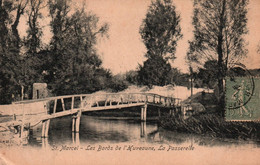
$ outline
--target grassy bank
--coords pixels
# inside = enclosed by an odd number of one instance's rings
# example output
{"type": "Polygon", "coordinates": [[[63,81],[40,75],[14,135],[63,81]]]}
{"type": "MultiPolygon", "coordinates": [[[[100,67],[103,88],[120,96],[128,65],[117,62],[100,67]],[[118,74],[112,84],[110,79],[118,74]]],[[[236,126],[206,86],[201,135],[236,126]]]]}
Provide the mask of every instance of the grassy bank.
{"type": "Polygon", "coordinates": [[[190,133],[197,134],[214,137],[223,138],[241,139],[248,140],[260,141],[260,123],[248,122],[227,122],[221,117],[213,113],[209,114],[205,113],[206,114],[199,114],[191,117],[185,120],[181,117],[171,116],[164,116],[160,118],[159,123],[164,129],[180,132],[190,133]]]}

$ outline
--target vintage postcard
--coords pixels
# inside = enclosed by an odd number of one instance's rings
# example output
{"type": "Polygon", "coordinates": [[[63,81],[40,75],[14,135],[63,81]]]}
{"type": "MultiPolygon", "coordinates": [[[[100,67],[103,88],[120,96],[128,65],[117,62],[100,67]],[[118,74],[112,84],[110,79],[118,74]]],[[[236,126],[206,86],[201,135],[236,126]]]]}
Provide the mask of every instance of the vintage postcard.
{"type": "Polygon", "coordinates": [[[255,0],[0,0],[0,165],[83,165],[87,164],[100,165],[107,164],[112,165],[193,164],[217,165],[222,164],[241,164],[255,165],[260,164],[260,16],[260,0],[255,0]]]}

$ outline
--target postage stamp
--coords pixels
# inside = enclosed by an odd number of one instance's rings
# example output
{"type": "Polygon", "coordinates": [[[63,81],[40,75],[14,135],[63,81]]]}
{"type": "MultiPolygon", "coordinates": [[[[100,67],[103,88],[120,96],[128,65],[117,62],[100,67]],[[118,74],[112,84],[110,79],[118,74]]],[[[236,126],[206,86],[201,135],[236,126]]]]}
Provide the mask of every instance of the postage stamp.
{"type": "Polygon", "coordinates": [[[260,121],[260,78],[258,77],[227,77],[226,80],[226,92],[225,97],[226,101],[225,112],[225,117],[226,121],[260,121]]]}

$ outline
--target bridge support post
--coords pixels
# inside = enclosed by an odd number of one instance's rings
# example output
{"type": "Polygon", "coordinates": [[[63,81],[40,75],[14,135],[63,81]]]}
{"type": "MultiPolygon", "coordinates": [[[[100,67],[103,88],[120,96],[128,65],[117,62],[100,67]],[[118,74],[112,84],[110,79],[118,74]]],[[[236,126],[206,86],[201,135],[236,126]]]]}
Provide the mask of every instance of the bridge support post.
{"type": "Polygon", "coordinates": [[[50,124],[50,119],[49,119],[42,121],[42,138],[44,138],[48,137],[49,126],[50,124]]]}
{"type": "Polygon", "coordinates": [[[146,135],[146,122],[141,122],[140,136],[143,137],[147,136],[146,135]]]}
{"type": "Polygon", "coordinates": [[[76,117],[74,116],[72,116],[72,132],[75,132],[75,123],[76,117]]]}
{"type": "Polygon", "coordinates": [[[79,132],[80,123],[80,119],[82,112],[80,111],[78,111],[76,115],[77,116],[73,116],[72,121],[72,132],[80,133],[79,132]]]}
{"type": "Polygon", "coordinates": [[[158,116],[161,117],[161,112],[159,107],[158,110],[158,116]]]}
{"type": "Polygon", "coordinates": [[[141,108],[141,121],[146,121],[147,111],[147,104],[146,104],[142,107],[141,108]]]}

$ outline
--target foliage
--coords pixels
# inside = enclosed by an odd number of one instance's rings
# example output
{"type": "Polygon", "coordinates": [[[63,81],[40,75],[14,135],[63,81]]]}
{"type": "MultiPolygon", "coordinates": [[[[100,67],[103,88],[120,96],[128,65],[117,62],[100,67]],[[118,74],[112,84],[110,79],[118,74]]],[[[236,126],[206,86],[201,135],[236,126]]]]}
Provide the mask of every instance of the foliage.
{"type": "Polygon", "coordinates": [[[258,141],[260,139],[258,131],[260,127],[260,123],[250,122],[226,122],[222,117],[215,114],[209,114],[205,113],[207,114],[201,114],[195,115],[187,119],[186,120],[181,117],[176,116],[172,117],[168,116],[161,117],[160,122],[160,124],[163,128],[175,131],[187,133],[191,133],[201,135],[203,135],[216,138],[223,138],[242,139],[247,140],[249,139],[258,141]]]}
{"type": "Polygon", "coordinates": [[[45,68],[48,76],[46,76],[48,84],[53,92],[58,95],[78,93],[86,92],[87,93],[102,89],[105,87],[104,83],[106,84],[107,79],[110,79],[110,73],[103,69],[101,67],[102,62],[98,55],[95,47],[98,36],[102,36],[106,34],[108,29],[107,23],[98,28],[98,17],[95,15],[85,11],[84,7],[80,10],[78,9],[69,16],[70,8],[70,1],[57,0],[55,1],[49,1],[50,14],[52,18],[51,25],[53,35],[50,47],[50,57],[52,62],[49,68],[45,68]]]}
{"type": "Polygon", "coordinates": [[[194,9],[193,24],[195,29],[194,32],[194,37],[193,41],[190,41],[190,49],[188,53],[188,59],[192,62],[202,63],[202,64],[206,61],[214,59],[218,61],[221,60],[223,67],[227,67],[232,64],[240,60],[246,55],[247,51],[245,48],[245,44],[244,35],[248,32],[246,27],[247,21],[247,8],[248,0],[226,0],[216,1],[194,0],[194,9]]]}
{"type": "Polygon", "coordinates": [[[39,50],[41,45],[42,27],[40,27],[39,22],[39,18],[42,18],[42,15],[40,11],[43,7],[43,0],[29,0],[28,7],[27,12],[26,10],[27,16],[27,21],[29,28],[28,26],[27,32],[27,36],[25,40],[25,45],[27,49],[27,54],[30,55],[34,55],[35,57],[35,53],[39,50]]]}
{"type": "Polygon", "coordinates": [[[189,81],[189,75],[184,73],[181,73],[180,70],[179,70],[176,68],[171,68],[170,72],[168,74],[168,81],[170,84],[174,84],[176,85],[189,87],[190,86],[189,81]]]}
{"type": "Polygon", "coordinates": [[[20,46],[20,39],[19,34],[17,28],[21,15],[23,15],[23,12],[26,5],[26,1],[20,0],[21,1],[0,0],[0,32],[1,30],[0,37],[0,77],[1,75],[0,84],[0,103],[4,104],[9,103],[20,93],[21,87],[23,83],[21,80],[21,67],[20,46]]]}
{"type": "Polygon", "coordinates": [[[152,3],[149,7],[146,17],[143,21],[142,25],[140,28],[140,33],[144,43],[148,51],[149,52],[145,55],[149,58],[154,55],[162,56],[166,59],[175,59],[175,52],[178,40],[182,37],[180,24],[180,16],[175,10],[175,6],[173,5],[171,0],[157,0],[152,3]]]}
{"type": "Polygon", "coordinates": [[[205,61],[204,68],[200,68],[198,74],[197,73],[196,78],[202,80],[203,86],[207,86],[207,87],[212,89],[213,88],[214,88],[217,81],[217,69],[216,71],[217,65],[217,61],[215,60],[211,60],[206,62],[205,61]]]}
{"type": "Polygon", "coordinates": [[[237,62],[246,56],[247,50],[245,47],[245,43],[244,36],[247,32],[247,16],[247,8],[248,0],[222,0],[218,1],[212,0],[194,0],[194,14],[193,18],[194,32],[194,39],[189,42],[190,46],[189,51],[187,54],[187,57],[191,65],[198,64],[201,66],[206,61],[213,60],[217,60],[217,68],[216,66],[218,80],[219,98],[220,103],[224,108],[224,95],[223,80],[226,75],[228,68],[233,66],[233,64],[237,62]]]}
{"type": "Polygon", "coordinates": [[[148,11],[144,20],[140,28],[140,33],[147,50],[146,56],[148,59],[144,62],[143,66],[140,65],[138,73],[138,78],[139,84],[151,86],[154,85],[164,85],[169,82],[168,74],[172,68],[168,62],[169,59],[175,59],[175,53],[178,39],[182,38],[180,24],[180,16],[175,10],[175,6],[173,5],[171,0],[156,0],[150,5],[148,11]]]}
{"type": "Polygon", "coordinates": [[[36,82],[46,82],[54,95],[72,94],[81,93],[88,93],[92,92],[113,86],[112,82],[119,83],[113,80],[110,71],[101,67],[102,62],[97,52],[96,48],[97,40],[107,34],[108,28],[107,24],[100,25],[98,17],[90,12],[85,11],[84,6],[80,9],[74,7],[70,0],[50,0],[46,1],[40,0],[0,0],[0,67],[0,74],[1,78],[0,83],[0,104],[9,103],[15,100],[16,95],[22,99],[24,94],[31,96],[31,85],[36,82]],[[51,20],[50,25],[53,35],[50,44],[43,46],[42,35],[42,27],[40,24],[40,19],[45,19],[41,13],[41,10],[48,7],[51,20]],[[27,36],[21,39],[17,29],[22,15],[28,23],[27,36]]]}
{"type": "Polygon", "coordinates": [[[114,92],[118,92],[121,91],[125,89],[129,86],[129,82],[126,80],[126,76],[121,74],[116,74],[118,75],[113,76],[110,82],[108,82],[108,84],[107,88],[111,89],[113,93],[114,92]]]}
{"type": "Polygon", "coordinates": [[[138,72],[136,71],[130,70],[132,71],[129,71],[125,73],[126,77],[126,81],[130,83],[131,84],[137,85],[138,83],[138,72]]]}
{"type": "Polygon", "coordinates": [[[41,11],[44,7],[44,1],[42,0],[28,0],[28,2],[26,10],[26,17],[28,26],[27,31],[27,35],[23,40],[22,45],[23,43],[23,48],[25,51],[23,54],[21,68],[22,68],[21,73],[22,71],[21,76],[22,80],[25,90],[24,92],[29,96],[31,97],[32,93],[32,87],[33,83],[38,82],[43,82],[43,76],[40,69],[39,69],[42,63],[41,59],[39,57],[38,53],[43,50],[42,45],[41,36],[42,38],[42,27],[40,27],[39,22],[42,17],[41,11]]]}
{"type": "Polygon", "coordinates": [[[139,84],[144,85],[148,85],[150,88],[152,85],[156,85],[163,86],[167,84],[169,79],[168,78],[168,73],[170,72],[171,68],[170,64],[164,59],[160,56],[155,55],[153,56],[152,56],[145,61],[143,66],[140,66],[138,73],[138,78],[139,84]]]}

